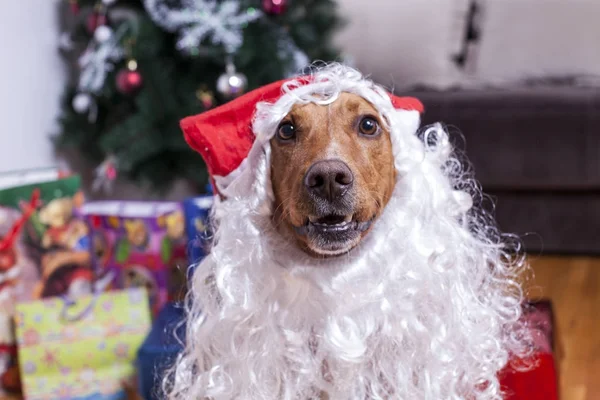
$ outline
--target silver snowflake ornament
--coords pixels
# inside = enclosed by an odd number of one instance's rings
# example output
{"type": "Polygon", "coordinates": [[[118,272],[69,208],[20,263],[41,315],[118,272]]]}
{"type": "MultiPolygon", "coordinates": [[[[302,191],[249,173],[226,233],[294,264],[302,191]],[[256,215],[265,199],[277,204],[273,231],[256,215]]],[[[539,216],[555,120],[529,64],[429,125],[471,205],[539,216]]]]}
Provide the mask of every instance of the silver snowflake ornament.
{"type": "Polygon", "coordinates": [[[78,87],[79,91],[96,94],[103,88],[105,80],[109,72],[113,70],[114,64],[122,59],[125,53],[119,42],[124,34],[125,28],[121,26],[115,34],[106,35],[105,40],[92,42],[78,60],[80,72],[78,87]]]}
{"type": "Polygon", "coordinates": [[[261,17],[262,13],[254,8],[249,8],[242,12],[240,10],[240,3],[236,0],[227,0],[219,3],[215,0],[182,0],[180,8],[169,7],[164,0],[144,0],[145,8],[155,23],[170,32],[177,32],[179,36],[176,46],[181,51],[192,52],[199,47],[203,39],[210,38],[212,45],[223,45],[227,53],[233,54],[243,45],[243,29],[249,23],[261,17]]]}

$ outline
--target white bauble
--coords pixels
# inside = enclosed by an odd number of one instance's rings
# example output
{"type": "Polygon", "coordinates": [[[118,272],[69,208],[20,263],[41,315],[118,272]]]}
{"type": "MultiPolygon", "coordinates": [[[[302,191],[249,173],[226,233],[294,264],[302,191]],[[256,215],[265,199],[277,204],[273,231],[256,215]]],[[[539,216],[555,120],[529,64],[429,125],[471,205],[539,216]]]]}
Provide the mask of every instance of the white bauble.
{"type": "Polygon", "coordinates": [[[72,103],[73,109],[78,113],[83,113],[89,110],[92,103],[92,99],[90,94],[85,93],[80,93],[74,96],[72,103]]]}
{"type": "Polygon", "coordinates": [[[97,27],[94,33],[94,37],[97,42],[102,43],[107,41],[112,37],[113,33],[112,29],[107,26],[103,25],[97,27]]]}

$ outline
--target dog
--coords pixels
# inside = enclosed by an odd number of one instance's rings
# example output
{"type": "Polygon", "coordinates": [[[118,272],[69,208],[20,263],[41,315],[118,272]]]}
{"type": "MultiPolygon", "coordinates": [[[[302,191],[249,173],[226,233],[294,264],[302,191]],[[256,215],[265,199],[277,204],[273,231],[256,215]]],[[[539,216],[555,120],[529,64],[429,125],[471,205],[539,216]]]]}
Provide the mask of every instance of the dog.
{"type": "Polygon", "coordinates": [[[332,63],[301,77],[269,85],[206,113],[181,121],[188,143],[203,155],[218,193],[213,211],[214,241],[209,255],[195,268],[187,304],[187,330],[185,348],[165,378],[163,388],[167,399],[459,399],[502,399],[498,375],[512,355],[526,356],[529,342],[520,323],[522,293],[516,278],[526,267],[522,257],[514,257],[514,240],[496,230],[493,219],[481,210],[479,187],[455,156],[448,135],[440,124],[419,129],[422,107],[417,100],[395,97],[353,69],[332,63]]]}

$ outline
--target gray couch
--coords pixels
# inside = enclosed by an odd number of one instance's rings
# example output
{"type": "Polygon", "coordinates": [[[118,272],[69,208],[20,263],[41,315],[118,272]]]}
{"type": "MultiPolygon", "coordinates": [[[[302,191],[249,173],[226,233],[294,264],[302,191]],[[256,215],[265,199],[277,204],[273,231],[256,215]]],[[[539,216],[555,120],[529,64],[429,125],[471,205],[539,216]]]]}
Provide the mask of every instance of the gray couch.
{"type": "Polygon", "coordinates": [[[521,235],[528,253],[600,253],[600,89],[584,88],[566,85],[546,85],[513,89],[464,90],[443,92],[417,91],[408,94],[419,97],[425,105],[424,124],[441,121],[447,124],[458,147],[464,149],[485,192],[493,198],[496,204],[495,214],[501,230],[521,235]]]}

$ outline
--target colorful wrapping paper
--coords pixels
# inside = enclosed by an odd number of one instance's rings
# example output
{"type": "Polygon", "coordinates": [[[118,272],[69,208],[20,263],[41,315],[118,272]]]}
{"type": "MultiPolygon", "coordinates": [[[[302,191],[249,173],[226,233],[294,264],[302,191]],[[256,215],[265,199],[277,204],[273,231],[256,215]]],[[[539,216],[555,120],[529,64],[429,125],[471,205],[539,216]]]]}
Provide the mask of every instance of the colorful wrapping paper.
{"type": "Polygon", "coordinates": [[[91,260],[89,250],[89,232],[85,223],[80,217],[78,211],[84,200],[83,194],[80,190],[80,176],[65,177],[56,172],[55,179],[50,179],[51,173],[45,181],[17,186],[2,187],[4,177],[0,177],[0,234],[3,240],[12,235],[11,243],[4,247],[0,246],[0,281],[4,288],[11,287],[16,300],[27,300],[66,294],[72,288],[71,283],[78,279],[85,279],[88,283],[92,281],[91,260]],[[15,225],[22,221],[20,228],[15,231],[15,225]]]}
{"type": "Polygon", "coordinates": [[[143,286],[148,290],[152,312],[155,316],[167,301],[181,298],[185,293],[186,284],[185,273],[187,265],[185,227],[182,207],[180,203],[170,202],[130,202],[111,201],[90,203],[84,206],[83,211],[92,231],[92,249],[94,264],[97,270],[104,274],[110,274],[113,278],[109,289],[118,289],[143,286]]]}
{"type": "Polygon", "coordinates": [[[85,223],[78,214],[78,209],[84,200],[78,176],[70,176],[56,169],[43,169],[0,174],[0,327],[0,391],[16,393],[20,390],[17,362],[15,358],[16,348],[12,320],[15,304],[19,301],[24,301],[52,296],[91,293],[96,278],[92,270],[89,249],[89,233],[85,223]]]}
{"type": "Polygon", "coordinates": [[[22,376],[24,395],[27,400],[91,400],[126,400],[125,386],[135,378],[135,356],[149,331],[151,321],[146,290],[141,287],[127,290],[79,297],[74,303],[58,297],[37,301],[21,303],[17,306],[16,319],[19,363],[22,376]]]}

